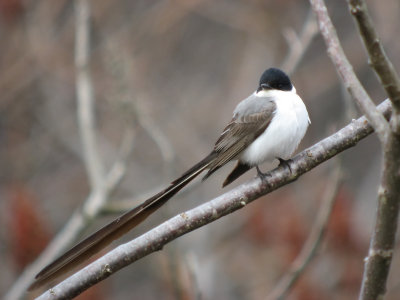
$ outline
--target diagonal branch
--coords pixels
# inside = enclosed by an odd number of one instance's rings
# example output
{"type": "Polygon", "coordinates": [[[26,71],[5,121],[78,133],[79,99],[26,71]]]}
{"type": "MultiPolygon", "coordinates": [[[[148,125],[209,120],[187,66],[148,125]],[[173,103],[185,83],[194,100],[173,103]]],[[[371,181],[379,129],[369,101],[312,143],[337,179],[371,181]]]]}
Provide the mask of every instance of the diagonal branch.
{"type": "Polygon", "coordinates": [[[378,133],[383,148],[383,170],[381,182],[378,191],[378,203],[375,227],[371,239],[368,256],[365,260],[365,267],[359,300],[382,299],[386,292],[386,284],[394,251],[400,203],[399,199],[400,191],[400,112],[399,108],[400,90],[400,81],[393,67],[384,52],[367,11],[365,3],[360,0],[349,0],[350,11],[355,18],[368,52],[371,65],[375,70],[383,86],[393,102],[393,111],[389,126],[388,122],[385,122],[376,110],[372,109],[370,101],[359,97],[365,93],[352,71],[351,66],[345,58],[332,24],[330,20],[323,0],[310,0],[311,4],[319,19],[320,29],[325,39],[329,53],[344,81],[350,88],[353,84],[356,92],[354,99],[364,111],[378,133]]]}
{"type": "Polygon", "coordinates": [[[362,86],[354,72],[352,67],[344,53],[334,27],[328,14],[327,9],[323,0],[310,0],[310,3],[317,17],[320,30],[326,45],[328,54],[342,79],[347,89],[358,106],[374,128],[381,142],[385,142],[390,131],[388,123],[381,114],[377,111],[373,102],[370,98],[365,90],[362,86]]]}
{"type": "Polygon", "coordinates": [[[306,19],[303,25],[300,33],[297,35],[293,28],[289,28],[284,31],[284,35],[286,39],[289,50],[282,64],[281,69],[285,70],[288,74],[292,74],[296,68],[301,59],[304,55],[307,49],[318,32],[318,27],[314,16],[311,10],[310,10],[306,19]]]}
{"type": "MultiPolygon", "coordinates": [[[[253,179],[214,199],[186,212],[180,214],[165,222],[132,241],[118,247],[46,292],[36,299],[61,299],[72,298],[124,267],[138,260],[143,257],[161,249],[168,243],[181,236],[242,208],[254,200],[296,180],[300,176],[343,151],[355,145],[374,131],[367,121],[365,117],[361,117],[335,133],[295,156],[291,165],[292,173],[286,168],[279,167],[274,170],[262,181],[258,178],[253,179]]],[[[386,100],[378,106],[378,112],[389,118],[391,110],[390,100],[386,100]]]]}
{"type": "Polygon", "coordinates": [[[379,79],[389,98],[392,102],[394,108],[398,111],[400,111],[400,79],[396,71],[387,56],[377,34],[372,21],[368,12],[367,6],[363,0],[348,0],[349,4],[349,9],[355,20],[365,46],[368,52],[370,65],[375,71],[379,79]]]}
{"type": "Polygon", "coordinates": [[[120,156],[113,164],[105,178],[104,187],[100,190],[92,190],[85,201],[84,209],[77,209],[70,218],[65,226],[58,232],[56,236],[36,260],[28,267],[24,271],[16,281],[5,296],[5,299],[10,300],[18,299],[22,297],[31,283],[34,277],[42,268],[53,260],[62,252],[69,247],[74,240],[86,229],[88,225],[101,211],[102,207],[93,206],[93,203],[104,203],[110,194],[116,187],[125,174],[127,153],[132,149],[133,138],[129,130],[125,135],[121,148],[121,152],[120,156]]]}

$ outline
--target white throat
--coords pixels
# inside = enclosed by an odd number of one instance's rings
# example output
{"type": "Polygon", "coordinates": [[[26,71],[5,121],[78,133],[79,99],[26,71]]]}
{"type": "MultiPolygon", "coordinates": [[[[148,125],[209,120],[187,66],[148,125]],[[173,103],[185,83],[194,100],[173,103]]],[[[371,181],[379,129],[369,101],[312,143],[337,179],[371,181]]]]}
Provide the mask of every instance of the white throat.
{"type": "Polygon", "coordinates": [[[254,94],[255,95],[259,97],[270,97],[274,94],[278,92],[279,94],[284,93],[292,93],[297,94],[297,92],[296,88],[292,85],[292,89],[290,91],[274,90],[276,89],[269,90],[265,90],[255,91],[254,94]]]}

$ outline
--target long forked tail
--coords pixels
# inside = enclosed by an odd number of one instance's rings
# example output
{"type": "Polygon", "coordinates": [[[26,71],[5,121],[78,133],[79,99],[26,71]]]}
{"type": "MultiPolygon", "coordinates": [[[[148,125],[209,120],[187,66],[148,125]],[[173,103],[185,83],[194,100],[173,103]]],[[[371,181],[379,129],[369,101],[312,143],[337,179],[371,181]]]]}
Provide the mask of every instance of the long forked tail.
{"type": "Polygon", "coordinates": [[[158,209],[209,166],[210,162],[214,159],[216,153],[212,153],[191,168],[180,177],[172,182],[169,187],[148,199],[139,205],[103,227],[76,245],[43,269],[36,275],[35,280],[27,290],[32,290],[49,283],[61,275],[73,269],[104,248],[112,242],[120,237],[135,227],[146,219],[150,215],[158,209]]]}

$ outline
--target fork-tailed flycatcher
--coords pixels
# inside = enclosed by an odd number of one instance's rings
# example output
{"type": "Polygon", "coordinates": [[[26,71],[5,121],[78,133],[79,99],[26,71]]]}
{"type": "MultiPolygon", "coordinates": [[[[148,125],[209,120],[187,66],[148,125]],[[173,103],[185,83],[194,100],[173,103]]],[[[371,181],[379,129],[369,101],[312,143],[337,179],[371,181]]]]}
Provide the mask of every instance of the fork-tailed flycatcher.
{"type": "Polygon", "coordinates": [[[234,111],[232,120],[223,131],[210,154],[174,181],[165,189],[124,214],[82,241],[39,272],[29,289],[34,289],[51,281],[60,275],[72,269],[136,226],[164,204],[180,190],[201,173],[207,170],[203,180],[230,161],[237,160],[237,165],[224,181],[223,186],[226,186],[251,168],[256,167],[259,176],[263,176],[258,167],[261,163],[278,159],[281,163],[290,158],[304,136],[310,123],[307,110],[302,100],[298,95],[288,76],[282,71],[276,68],[271,68],[262,73],[257,90],[247,98],[239,103],[234,111]]]}

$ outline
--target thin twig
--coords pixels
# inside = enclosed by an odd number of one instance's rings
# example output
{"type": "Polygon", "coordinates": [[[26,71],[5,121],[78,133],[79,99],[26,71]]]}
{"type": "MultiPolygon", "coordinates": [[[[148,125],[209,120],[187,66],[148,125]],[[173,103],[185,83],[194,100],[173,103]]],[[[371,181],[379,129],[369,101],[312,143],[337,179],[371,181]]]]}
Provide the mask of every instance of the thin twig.
{"type": "MultiPolygon", "coordinates": [[[[60,299],[73,298],[88,288],[126,266],[153,252],[160,250],[168,243],[182,235],[201,227],[237,210],[245,206],[254,200],[295,180],[300,176],[341,152],[355,145],[361,140],[373,132],[372,128],[364,117],[354,121],[334,134],[295,156],[291,165],[291,172],[286,168],[279,167],[269,173],[271,174],[263,180],[255,178],[208,202],[195,208],[180,214],[165,222],[132,241],[122,245],[111,251],[104,256],[49,290],[36,299],[42,300],[47,299],[60,299]]],[[[378,111],[388,117],[391,111],[390,101],[387,100],[378,107],[378,111]]]]}
{"type": "MultiPolygon", "coordinates": [[[[106,177],[103,188],[99,190],[92,190],[85,202],[84,208],[76,210],[67,223],[35,261],[28,267],[24,271],[16,281],[5,296],[6,300],[20,299],[32,281],[35,275],[46,265],[56,258],[62,252],[70,246],[83,231],[101,211],[102,207],[93,206],[93,203],[105,203],[109,195],[115,188],[125,174],[126,158],[127,155],[121,155],[112,166],[106,177]]],[[[122,148],[128,149],[132,149],[132,144],[127,145],[134,142],[128,131],[122,144],[122,148]]],[[[129,153],[125,150],[120,152],[129,153]]]]}
{"type": "Polygon", "coordinates": [[[157,146],[162,156],[163,160],[167,165],[171,165],[175,159],[175,153],[174,148],[169,140],[162,131],[153,121],[144,105],[139,100],[135,107],[136,111],[135,113],[138,119],[140,125],[147,133],[157,146]]]}
{"type": "Polygon", "coordinates": [[[361,0],[348,0],[349,4],[349,9],[355,20],[361,36],[368,53],[370,66],[374,69],[379,79],[389,98],[392,102],[395,110],[400,111],[400,79],[393,65],[387,56],[381,43],[369,14],[365,1],[361,0]]]}
{"type": "Polygon", "coordinates": [[[124,112],[128,112],[145,131],[155,144],[163,160],[164,169],[166,177],[170,177],[172,168],[171,167],[176,159],[176,155],[172,145],[163,132],[152,120],[149,113],[142,96],[137,95],[141,93],[133,86],[131,80],[135,77],[132,71],[133,69],[131,53],[127,53],[117,41],[111,41],[107,38],[106,48],[106,53],[104,56],[104,64],[112,76],[114,83],[112,95],[107,96],[111,98],[114,104],[116,99],[124,112]],[[135,89],[135,96],[132,98],[132,93],[135,89]]]}
{"type": "Polygon", "coordinates": [[[334,205],[336,198],[342,179],[342,174],[340,164],[338,161],[338,165],[335,165],[330,181],[330,183],[323,197],[322,203],[311,232],[300,253],[291,265],[290,269],[284,277],[280,279],[273,291],[268,295],[267,299],[274,300],[272,299],[283,300],[291,290],[301,275],[314,257],[323,239],[334,205]]]}
{"type": "Polygon", "coordinates": [[[316,35],[318,31],[318,27],[316,22],[315,17],[310,10],[299,35],[291,28],[284,31],[284,35],[287,41],[287,44],[289,48],[289,51],[281,66],[283,70],[289,74],[293,73],[308,47],[313,39],[316,35]]]}
{"type": "Polygon", "coordinates": [[[323,0],[310,0],[310,3],[317,17],[320,30],[326,45],[328,54],[336,68],[350,94],[362,112],[368,119],[370,121],[382,143],[384,144],[390,131],[388,122],[384,118],[376,109],[374,104],[365,90],[362,86],[354,72],[352,67],[344,53],[333,25],[328,14],[327,9],[323,0]]]}
{"type": "Polygon", "coordinates": [[[94,119],[94,102],[93,91],[89,68],[90,46],[90,7],[87,0],[78,0],[75,2],[76,26],[75,54],[76,78],[76,90],[77,96],[78,118],[79,129],[83,146],[83,151],[84,163],[87,171],[91,186],[94,189],[101,187],[103,179],[103,168],[96,139],[94,119]]]}
{"type": "Polygon", "coordinates": [[[97,198],[93,198],[89,197],[84,203],[82,210],[82,213],[91,221],[99,215],[103,209],[107,204],[108,197],[112,190],[114,190],[125,174],[127,165],[126,162],[131,151],[133,147],[134,139],[134,134],[131,129],[127,129],[123,137],[118,157],[109,170],[105,177],[102,187],[99,189],[94,189],[94,194],[98,194],[97,198]]]}
{"type": "Polygon", "coordinates": [[[162,131],[152,119],[149,115],[148,111],[146,107],[142,101],[138,99],[134,105],[134,113],[140,126],[144,129],[151,139],[152,139],[161,155],[163,160],[164,169],[164,173],[165,177],[171,177],[173,172],[174,171],[172,167],[176,158],[176,156],[174,148],[169,140],[162,131]]]}

